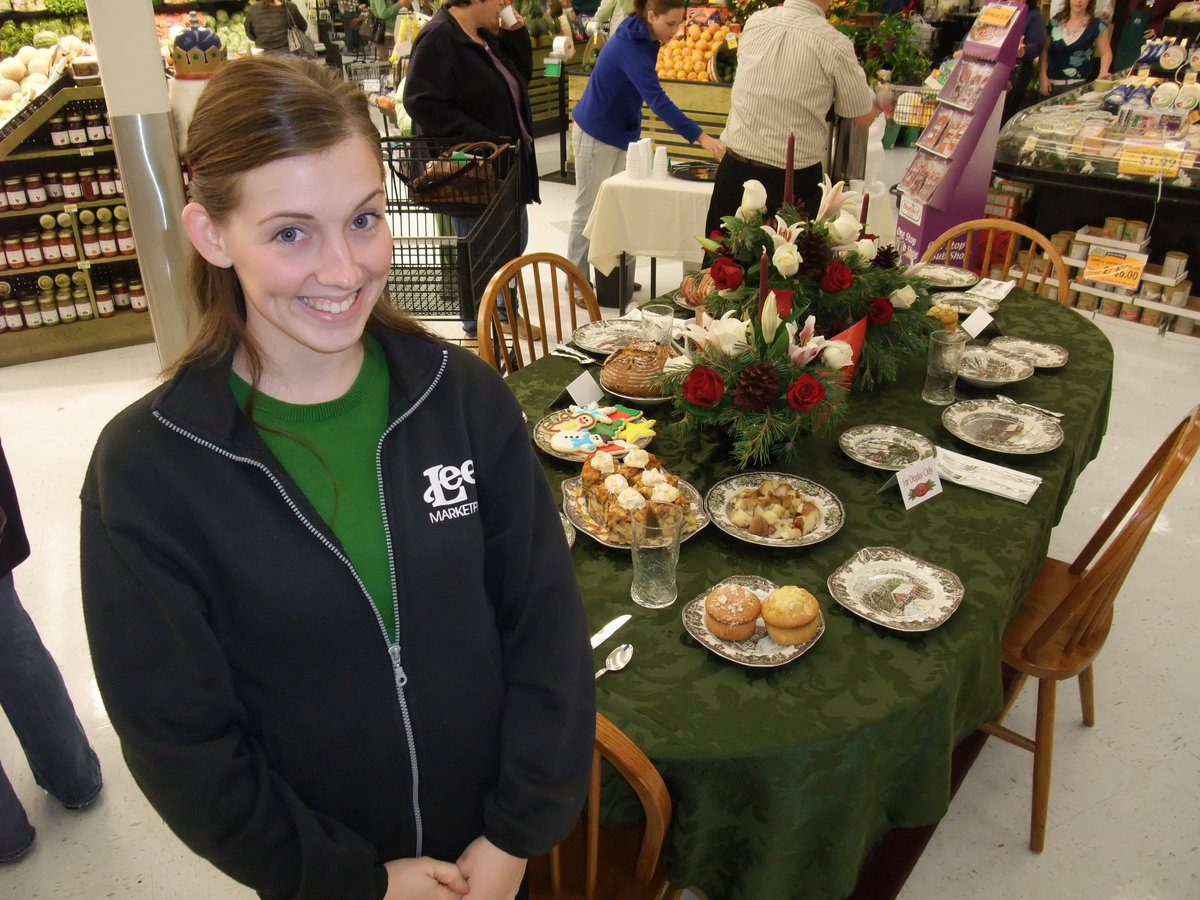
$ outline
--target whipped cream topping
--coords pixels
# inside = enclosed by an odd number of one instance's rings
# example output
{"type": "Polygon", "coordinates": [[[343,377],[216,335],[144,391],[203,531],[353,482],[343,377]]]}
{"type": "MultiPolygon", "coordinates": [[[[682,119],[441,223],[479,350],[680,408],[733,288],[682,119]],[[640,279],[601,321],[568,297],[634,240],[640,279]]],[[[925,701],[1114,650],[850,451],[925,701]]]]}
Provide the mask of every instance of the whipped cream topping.
{"type": "Polygon", "coordinates": [[[620,492],[617,498],[618,504],[624,509],[631,512],[644,506],[646,502],[645,498],[634,488],[629,487],[620,492]]]}
{"type": "Polygon", "coordinates": [[[675,486],[665,483],[659,483],[654,485],[650,498],[652,502],[673,503],[680,495],[678,490],[675,486]]]}
{"type": "Polygon", "coordinates": [[[641,484],[649,486],[668,484],[668,479],[665,472],[661,468],[645,469],[641,479],[641,484]]]}
{"type": "Polygon", "coordinates": [[[618,495],[630,486],[627,480],[622,474],[613,474],[606,477],[604,481],[604,488],[612,494],[618,495]]]}
{"type": "Polygon", "coordinates": [[[597,451],[589,458],[589,463],[594,469],[603,474],[611,473],[615,472],[615,463],[611,454],[604,451],[597,451]]]}
{"type": "Polygon", "coordinates": [[[649,462],[649,454],[643,448],[637,448],[632,450],[625,456],[624,463],[629,466],[635,468],[644,468],[649,462]]]}

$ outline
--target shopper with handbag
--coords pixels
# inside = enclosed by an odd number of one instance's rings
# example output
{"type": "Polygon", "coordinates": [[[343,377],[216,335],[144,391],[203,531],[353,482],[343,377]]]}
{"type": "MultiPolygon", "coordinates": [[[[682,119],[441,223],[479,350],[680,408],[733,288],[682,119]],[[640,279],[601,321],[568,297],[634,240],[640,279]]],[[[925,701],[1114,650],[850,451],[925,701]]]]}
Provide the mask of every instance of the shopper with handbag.
{"type": "MultiPolygon", "coordinates": [[[[520,177],[518,254],[524,253],[528,238],[527,203],[540,201],[528,87],[533,71],[532,48],[523,18],[514,10],[513,24],[498,28],[501,0],[448,0],[415,38],[404,90],[404,105],[414,124],[414,134],[462,142],[514,143],[519,149],[520,177]]],[[[456,235],[467,235],[476,219],[456,216],[452,221],[456,235]]],[[[464,333],[475,336],[476,323],[473,317],[463,320],[464,333]]]]}
{"type": "Polygon", "coordinates": [[[245,28],[247,35],[262,52],[279,53],[294,53],[289,47],[288,33],[290,29],[304,30],[308,27],[305,17],[291,0],[257,0],[246,9],[245,28]]]}
{"type": "Polygon", "coordinates": [[[394,42],[395,21],[402,4],[391,0],[369,0],[369,7],[371,15],[371,39],[376,48],[377,58],[380,62],[387,62],[390,58],[394,42]]]}

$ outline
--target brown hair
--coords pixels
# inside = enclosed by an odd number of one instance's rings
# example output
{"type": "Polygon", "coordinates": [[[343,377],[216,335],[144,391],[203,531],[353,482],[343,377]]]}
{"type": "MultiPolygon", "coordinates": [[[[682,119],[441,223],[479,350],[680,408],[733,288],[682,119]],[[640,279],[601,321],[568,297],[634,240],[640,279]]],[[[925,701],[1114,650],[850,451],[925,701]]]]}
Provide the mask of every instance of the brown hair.
{"type": "MultiPolygon", "coordinates": [[[[378,133],[370,117],[365,94],[331,68],[299,57],[264,55],[229,61],[219,69],[202,92],[189,128],[186,157],[191,177],[190,194],[216,224],[226,221],[240,203],[242,179],[255,169],[271,162],[326,151],[352,136],[362,137],[377,157],[381,181],[385,177],[378,133]]],[[[246,329],[245,298],[236,271],[211,264],[193,249],[188,271],[199,316],[197,333],[170,371],[189,365],[202,367],[215,365],[240,348],[255,388],[262,374],[262,353],[246,329]]],[[[386,295],[375,305],[367,326],[373,330],[389,328],[411,333],[425,333],[423,326],[391,305],[386,295]]]]}
{"type": "Polygon", "coordinates": [[[652,12],[657,16],[661,16],[670,11],[685,8],[688,0],[634,0],[633,6],[635,15],[641,19],[645,25],[649,25],[647,13],[652,12]]]}
{"type": "MultiPolygon", "coordinates": [[[[1071,4],[1070,0],[1066,0],[1064,7],[1053,18],[1057,21],[1064,23],[1069,20],[1071,13],[1071,4]]],[[[1095,14],[1096,0],[1089,0],[1086,10],[1087,15],[1091,18],[1095,18],[1095,14]]]]}

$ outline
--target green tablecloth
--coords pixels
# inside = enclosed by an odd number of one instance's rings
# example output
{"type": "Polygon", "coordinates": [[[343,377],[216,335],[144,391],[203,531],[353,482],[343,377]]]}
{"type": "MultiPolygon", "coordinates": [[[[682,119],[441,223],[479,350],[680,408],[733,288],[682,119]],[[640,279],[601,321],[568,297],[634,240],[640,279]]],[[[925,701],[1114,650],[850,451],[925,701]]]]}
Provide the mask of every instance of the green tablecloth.
{"type": "MultiPolygon", "coordinates": [[[[861,863],[876,841],[892,827],[934,824],[947,810],[952,749],[997,712],[1001,702],[999,639],[1045,555],[1051,533],[1084,466],[1096,455],[1106,426],[1114,358],[1103,332],[1075,312],[1032,295],[1014,291],[996,316],[1002,332],[1050,341],[1070,349],[1066,368],[1039,372],[1006,392],[1014,398],[1064,412],[1065,443],[1053,452],[1032,456],[996,455],[960,442],[940,425],[941,408],[922,403],[923,360],[890,388],[853,396],[847,421],[833,433],[811,437],[803,461],[783,467],[834,490],[847,509],[846,525],[833,538],[807,549],[775,550],[742,543],[712,526],[683,544],[679,569],[680,600],[671,608],[647,611],[631,603],[629,555],[578,536],[573,557],[593,630],[623,611],[634,615],[618,636],[636,647],[631,667],[598,682],[598,707],[646,751],[667,782],[675,806],[664,863],[674,884],[700,886],[713,900],[845,896],[853,889],[861,863]],[[732,574],[752,574],[808,588],[819,598],[826,618],[826,633],[806,655],[779,669],[748,669],[718,658],[688,636],[680,620],[681,605],[732,574]],[[1029,506],[951,484],[940,495],[906,513],[896,489],[875,493],[888,474],[863,467],[842,454],[835,439],[842,428],[864,423],[901,424],[931,437],[939,445],[1036,474],[1046,479],[1029,506]],[[861,547],[892,545],[956,572],[967,587],[964,602],[949,621],[930,633],[900,635],[843,611],[826,590],[826,576],[861,547]]],[[[686,441],[664,428],[650,447],[669,469],[702,491],[735,471],[721,437],[686,441]]],[[[533,424],[580,367],[566,359],[546,357],[508,379],[533,424]]],[[[545,456],[546,473],[555,490],[580,467],[545,456]]],[[[984,397],[992,393],[960,384],[960,397],[984,397]]],[[[649,414],[668,420],[670,407],[656,407],[649,414]]]]}

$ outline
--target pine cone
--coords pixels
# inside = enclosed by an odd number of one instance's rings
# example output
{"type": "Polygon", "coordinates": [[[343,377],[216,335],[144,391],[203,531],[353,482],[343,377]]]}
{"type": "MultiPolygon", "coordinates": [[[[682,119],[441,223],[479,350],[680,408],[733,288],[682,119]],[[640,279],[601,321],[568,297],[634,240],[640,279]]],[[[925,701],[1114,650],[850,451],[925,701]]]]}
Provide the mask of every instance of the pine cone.
{"type": "Polygon", "coordinates": [[[818,280],[824,272],[827,265],[831,258],[828,240],[822,235],[806,230],[796,241],[796,246],[803,260],[798,274],[818,280]]]}
{"type": "Polygon", "coordinates": [[[881,269],[894,269],[898,267],[899,261],[899,255],[897,250],[894,245],[889,244],[878,248],[876,256],[873,261],[875,267],[881,269]]]}
{"type": "Polygon", "coordinates": [[[772,405],[778,397],[779,383],[777,370],[771,363],[763,361],[750,364],[739,374],[736,386],[733,391],[733,401],[735,406],[744,412],[751,413],[764,411],[772,405]]]}

